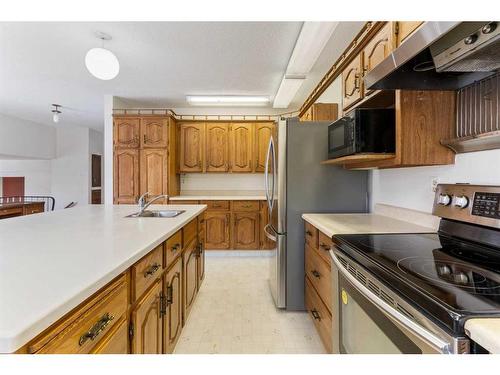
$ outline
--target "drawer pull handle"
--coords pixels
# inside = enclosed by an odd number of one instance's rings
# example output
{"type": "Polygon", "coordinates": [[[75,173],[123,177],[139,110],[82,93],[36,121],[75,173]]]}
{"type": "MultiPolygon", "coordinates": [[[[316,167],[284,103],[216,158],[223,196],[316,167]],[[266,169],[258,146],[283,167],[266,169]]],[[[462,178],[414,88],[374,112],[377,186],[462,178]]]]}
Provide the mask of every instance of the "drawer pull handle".
{"type": "Polygon", "coordinates": [[[320,273],[316,270],[312,270],[311,272],[314,277],[319,278],[321,277],[320,273]]]}
{"type": "Polygon", "coordinates": [[[327,245],[323,243],[321,243],[320,246],[322,248],[327,251],[328,251],[330,250],[330,246],[327,245]]]}
{"type": "Polygon", "coordinates": [[[314,308],[311,312],[312,315],[315,320],[317,320],[321,321],[321,318],[317,310],[315,309],[314,308]]]}
{"type": "Polygon", "coordinates": [[[98,322],[94,324],[91,329],[80,337],[79,341],[79,345],[81,346],[89,339],[92,341],[105,329],[114,318],[114,316],[109,314],[110,313],[105,313],[99,320],[98,322]]]}
{"type": "Polygon", "coordinates": [[[147,278],[147,277],[152,275],[157,272],[160,267],[160,265],[156,263],[155,263],[144,273],[144,277],[147,278]]]}
{"type": "Polygon", "coordinates": [[[177,243],[170,249],[172,249],[172,253],[173,252],[177,251],[180,247],[181,245],[178,243],[177,243]]]}
{"type": "Polygon", "coordinates": [[[306,235],[311,236],[312,236],[312,232],[308,230],[306,230],[306,235]]]}

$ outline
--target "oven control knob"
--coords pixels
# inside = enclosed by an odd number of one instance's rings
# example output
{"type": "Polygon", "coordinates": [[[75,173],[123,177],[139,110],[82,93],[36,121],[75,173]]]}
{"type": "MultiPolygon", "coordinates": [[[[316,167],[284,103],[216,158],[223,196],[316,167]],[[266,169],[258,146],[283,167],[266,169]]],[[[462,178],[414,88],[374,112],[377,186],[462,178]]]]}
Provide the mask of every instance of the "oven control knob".
{"type": "Polygon", "coordinates": [[[442,265],[438,267],[438,272],[440,276],[449,276],[451,273],[451,268],[447,265],[442,265]]]}
{"type": "Polygon", "coordinates": [[[447,194],[440,194],[438,197],[438,204],[441,205],[446,206],[450,204],[451,202],[451,197],[447,194]]]}
{"type": "Polygon", "coordinates": [[[463,272],[458,272],[453,275],[453,278],[454,280],[457,284],[466,285],[469,283],[469,279],[467,275],[463,272]]]}
{"type": "Polygon", "coordinates": [[[464,43],[467,45],[470,45],[475,43],[478,38],[478,35],[476,34],[472,34],[470,35],[464,39],[464,43]]]}
{"type": "Polygon", "coordinates": [[[481,31],[483,34],[487,34],[491,33],[495,30],[497,26],[496,22],[492,22],[484,26],[481,30],[481,31]]]}
{"type": "Polygon", "coordinates": [[[468,207],[467,206],[469,202],[468,198],[465,196],[459,196],[461,197],[455,196],[453,199],[453,205],[462,209],[466,207],[468,207]]]}

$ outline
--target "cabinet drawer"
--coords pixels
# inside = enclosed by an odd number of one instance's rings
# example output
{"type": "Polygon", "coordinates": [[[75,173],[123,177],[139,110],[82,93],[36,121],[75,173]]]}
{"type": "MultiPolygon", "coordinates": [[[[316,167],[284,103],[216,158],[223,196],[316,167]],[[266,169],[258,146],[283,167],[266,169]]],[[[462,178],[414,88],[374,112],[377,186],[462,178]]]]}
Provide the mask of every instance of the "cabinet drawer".
{"type": "Polygon", "coordinates": [[[23,208],[21,207],[15,207],[13,208],[4,208],[0,209],[0,218],[4,216],[6,217],[15,216],[19,216],[23,215],[23,208]]]}
{"type": "Polygon", "coordinates": [[[91,352],[91,354],[128,354],[128,326],[126,318],[122,318],[121,322],[117,323],[112,329],[91,352]]]}
{"type": "Polygon", "coordinates": [[[128,289],[125,276],[121,276],[101,291],[97,293],[88,301],[71,313],[47,332],[33,342],[29,347],[29,352],[56,354],[68,354],[89,353],[114,326],[126,312],[128,304],[128,289]]]}
{"type": "Polygon", "coordinates": [[[305,222],[305,243],[311,247],[315,248],[316,250],[318,247],[318,230],[312,225],[307,222],[305,222]]]}
{"type": "Polygon", "coordinates": [[[307,277],[306,278],[305,298],[306,308],[313,321],[327,352],[332,353],[332,317],[328,310],[317,294],[307,277]]]}
{"type": "Polygon", "coordinates": [[[259,211],[259,201],[233,201],[233,211],[259,211]]]}
{"type": "Polygon", "coordinates": [[[333,247],[333,243],[332,239],[323,233],[319,231],[319,241],[318,239],[319,244],[317,249],[319,250],[318,252],[322,259],[330,266],[331,264],[331,258],[329,252],[333,247]]]}
{"type": "Polygon", "coordinates": [[[163,265],[163,245],[160,245],[153,250],[131,267],[132,275],[132,283],[133,301],[137,300],[153,283],[161,273],[163,265]]]}
{"type": "Polygon", "coordinates": [[[230,201],[220,200],[208,200],[206,201],[202,201],[202,204],[206,204],[207,206],[207,210],[227,211],[231,210],[230,209],[230,201]]]}
{"type": "Polygon", "coordinates": [[[35,203],[29,204],[24,206],[24,215],[28,215],[33,214],[40,213],[44,212],[44,203],[42,202],[38,202],[40,203],[35,203]]]}
{"type": "Polygon", "coordinates": [[[183,241],[184,246],[185,246],[191,242],[191,241],[197,237],[198,232],[197,223],[198,223],[197,218],[195,218],[184,227],[183,230],[184,234],[183,241]]]}
{"type": "Polygon", "coordinates": [[[332,307],[332,296],[331,273],[331,268],[320,256],[318,251],[306,245],[305,248],[305,273],[315,288],[323,302],[331,313],[332,307]]]}
{"type": "Polygon", "coordinates": [[[168,268],[169,266],[182,251],[182,231],[180,230],[166,240],[165,247],[165,268],[168,268]]]}

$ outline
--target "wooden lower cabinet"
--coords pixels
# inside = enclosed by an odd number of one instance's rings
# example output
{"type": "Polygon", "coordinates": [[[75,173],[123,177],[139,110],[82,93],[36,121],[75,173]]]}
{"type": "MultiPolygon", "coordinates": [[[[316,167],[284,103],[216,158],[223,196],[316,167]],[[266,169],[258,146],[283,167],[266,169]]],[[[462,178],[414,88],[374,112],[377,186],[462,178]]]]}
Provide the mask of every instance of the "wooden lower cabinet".
{"type": "Polygon", "coordinates": [[[194,240],[186,246],[183,255],[183,303],[183,321],[186,322],[193,304],[194,303],[198,288],[198,282],[197,261],[198,245],[197,240],[194,240]]]}
{"type": "Polygon", "coordinates": [[[174,262],[163,278],[163,291],[165,298],[165,313],[163,321],[163,353],[172,353],[182,330],[182,281],[183,267],[182,258],[178,257],[174,262]]]}
{"type": "Polygon", "coordinates": [[[333,348],[332,331],[332,316],[324,303],[321,299],[309,280],[310,279],[306,278],[305,293],[305,301],[307,312],[311,317],[321,339],[327,352],[331,353],[333,348]]]}
{"type": "Polygon", "coordinates": [[[131,345],[133,354],[162,354],[162,325],[161,306],[162,286],[159,279],[144,296],[139,301],[136,305],[132,313],[131,322],[131,328],[133,332],[131,345]]]}
{"type": "Polygon", "coordinates": [[[116,324],[108,334],[91,352],[91,354],[128,354],[129,352],[128,337],[129,333],[128,326],[128,321],[123,318],[121,322],[116,324]]]}
{"type": "Polygon", "coordinates": [[[259,222],[259,212],[235,212],[233,215],[233,249],[259,249],[259,229],[260,231],[259,222]]]}
{"type": "Polygon", "coordinates": [[[230,232],[231,214],[226,212],[210,212],[210,211],[205,214],[205,227],[206,225],[205,244],[206,248],[211,249],[230,249],[230,232]]]}

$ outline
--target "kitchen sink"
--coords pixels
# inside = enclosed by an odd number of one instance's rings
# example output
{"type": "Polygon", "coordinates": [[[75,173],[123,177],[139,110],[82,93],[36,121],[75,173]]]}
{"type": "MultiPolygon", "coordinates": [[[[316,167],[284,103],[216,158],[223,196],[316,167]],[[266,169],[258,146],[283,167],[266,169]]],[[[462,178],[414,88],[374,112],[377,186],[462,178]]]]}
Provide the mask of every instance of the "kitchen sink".
{"type": "Polygon", "coordinates": [[[167,218],[172,218],[177,216],[185,212],[185,210],[146,210],[141,213],[137,212],[126,216],[127,217],[131,217],[135,218],[140,217],[146,217],[167,218]]]}

